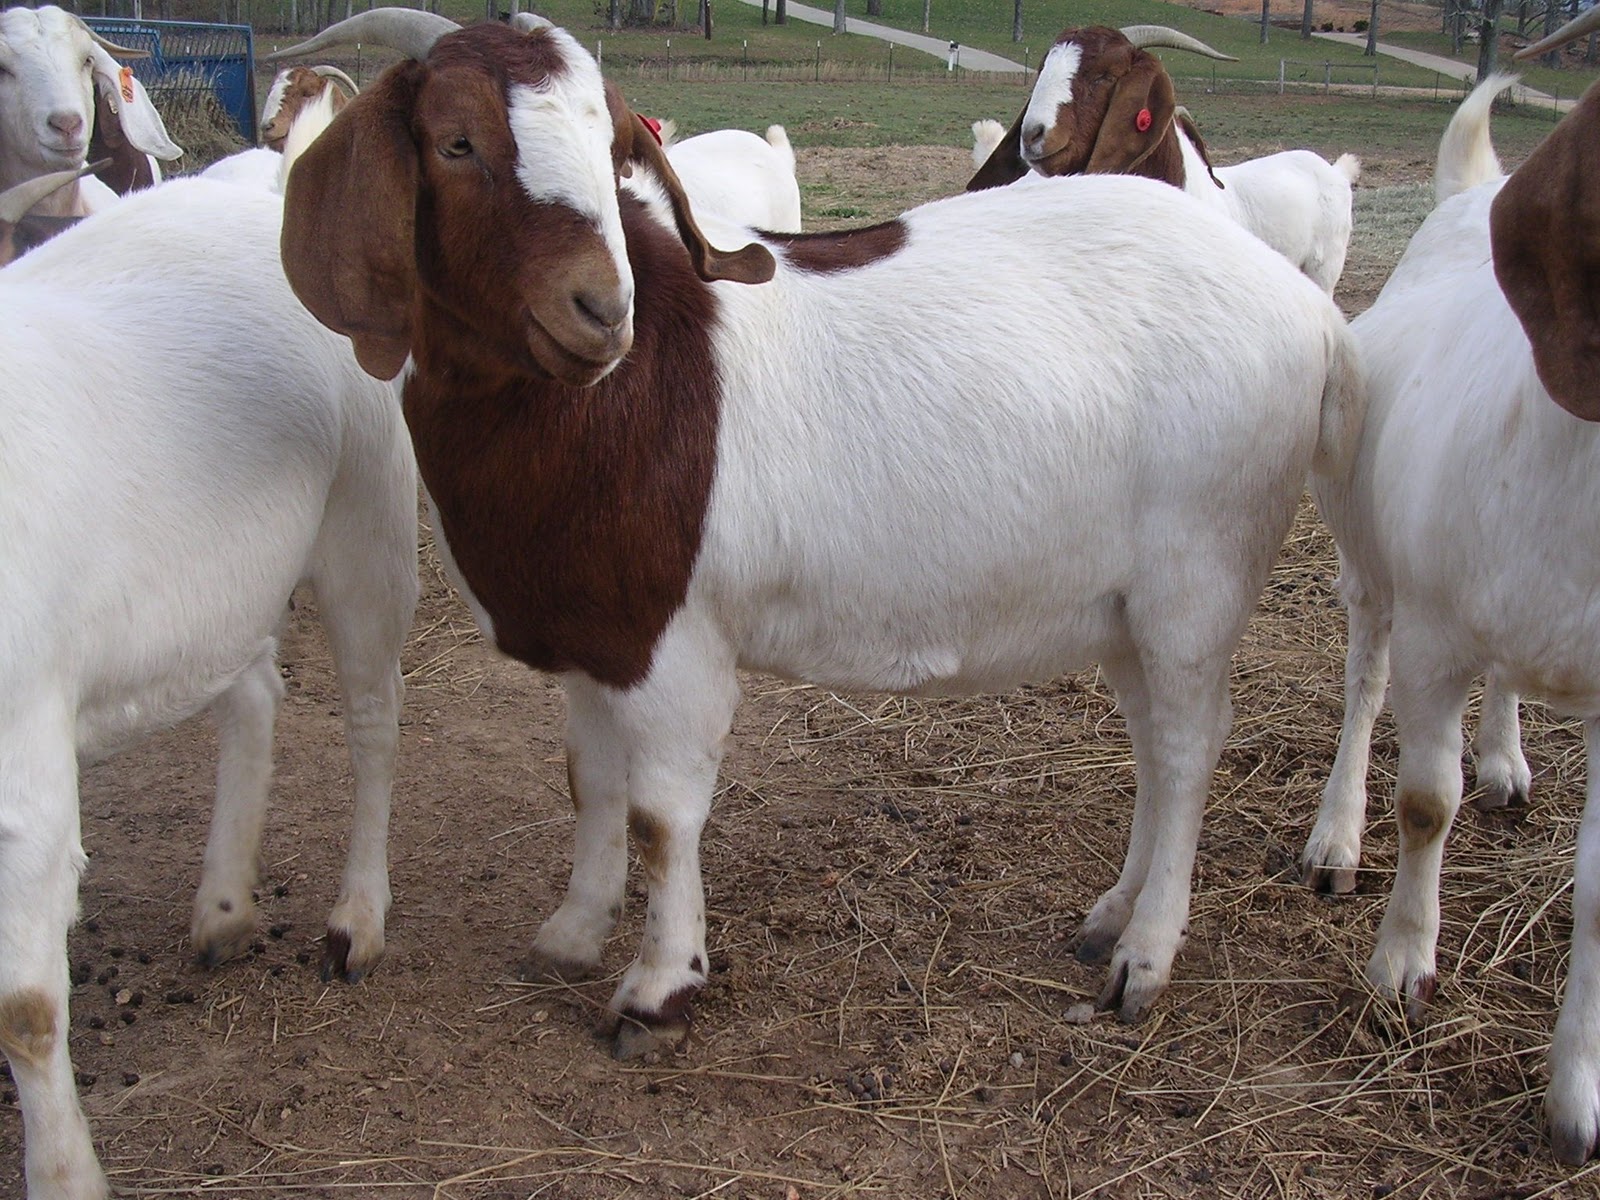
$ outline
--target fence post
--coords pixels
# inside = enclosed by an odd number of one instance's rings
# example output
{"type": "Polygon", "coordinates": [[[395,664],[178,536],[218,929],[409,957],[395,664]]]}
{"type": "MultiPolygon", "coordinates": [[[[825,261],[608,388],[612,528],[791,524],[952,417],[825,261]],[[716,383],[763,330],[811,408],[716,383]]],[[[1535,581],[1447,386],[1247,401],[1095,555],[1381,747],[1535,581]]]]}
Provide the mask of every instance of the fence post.
{"type": "Polygon", "coordinates": [[[821,43],[819,39],[816,43],[816,55],[814,73],[814,82],[820,82],[820,51],[821,43]]]}
{"type": "Polygon", "coordinates": [[[666,52],[667,58],[666,75],[669,82],[672,77],[672,54],[671,50],[672,44],[670,37],[666,39],[666,52]]]}
{"type": "Polygon", "coordinates": [[[742,45],[742,81],[748,81],[748,40],[744,39],[742,45]]]}
{"type": "Polygon", "coordinates": [[[888,82],[892,84],[893,76],[893,66],[894,50],[895,42],[888,42],[888,82]]]}
{"type": "Polygon", "coordinates": [[[1279,67],[1278,82],[1279,86],[1278,91],[1280,95],[1283,95],[1285,90],[1285,60],[1280,58],[1279,67]]]}

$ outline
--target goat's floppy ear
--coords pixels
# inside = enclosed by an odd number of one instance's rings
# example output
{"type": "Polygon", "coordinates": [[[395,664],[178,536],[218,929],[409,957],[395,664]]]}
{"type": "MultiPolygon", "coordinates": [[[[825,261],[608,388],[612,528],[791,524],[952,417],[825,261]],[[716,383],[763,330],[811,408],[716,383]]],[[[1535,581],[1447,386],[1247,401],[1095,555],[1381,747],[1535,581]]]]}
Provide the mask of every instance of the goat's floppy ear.
{"type": "Polygon", "coordinates": [[[1085,169],[1086,173],[1134,173],[1133,168],[1151,154],[1170,129],[1176,106],[1175,94],[1170,79],[1161,63],[1153,56],[1140,51],[1129,72],[1117,81],[1085,169]]]}
{"type": "Polygon", "coordinates": [[[182,148],[172,141],[159,114],[144,88],[130,68],[122,66],[101,45],[95,44],[91,50],[96,91],[101,103],[114,114],[128,142],[138,150],[165,161],[174,160],[183,154],[182,148]]]}
{"type": "Polygon", "coordinates": [[[95,118],[87,158],[94,163],[93,174],[120,196],[152,186],[157,181],[148,155],[130,143],[116,109],[105,94],[97,94],[95,118]]]}
{"type": "Polygon", "coordinates": [[[1026,175],[1029,169],[1021,154],[1021,130],[1027,109],[1025,105],[1013,123],[984,163],[966,184],[965,190],[969,192],[978,191],[1011,184],[1026,175]]]}
{"type": "Polygon", "coordinates": [[[1180,106],[1177,110],[1175,120],[1191,141],[1205,166],[1208,174],[1212,181],[1219,189],[1225,186],[1216,175],[1210,160],[1207,148],[1191,116],[1180,106]]]}
{"type": "Polygon", "coordinates": [[[626,175],[634,162],[646,166],[660,182],[668,197],[679,236],[688,251],[696,273],[705,281],[724,280],[752,284],[768,282],[775,274],[775,262],[770,252],[758,243],[751,243],[736,251],[721,251],[712,246],[695,221],[687,194],[655,136],[642,119],[631,111],[615,86],[606,82],[606,96],[613,123],[613,161],[619,175],[626,175]]]}
{"type": "Polygon", "coordinates": [[[412,347],[411,315],[416,288],[414,236],[418,167],[409,129],[409,115],[421,65],[410,61],[397,65],[343,109],[292,166],[286,186],[281,251],[286,277],[299,299],[321,323],[351,339],[358,362],[370,374],[386,381],[400,372],[412,347]]]}
{"type": "Polygon", "coordinates": [[[1491,211],[1491,238],[1496,278],[1531,342],[1536,370],[1552,398],[1566,410],[1585,420],[1600,421],[1600,86],[1595,86],[1510,178],[1495,199],[1491,211]]]}

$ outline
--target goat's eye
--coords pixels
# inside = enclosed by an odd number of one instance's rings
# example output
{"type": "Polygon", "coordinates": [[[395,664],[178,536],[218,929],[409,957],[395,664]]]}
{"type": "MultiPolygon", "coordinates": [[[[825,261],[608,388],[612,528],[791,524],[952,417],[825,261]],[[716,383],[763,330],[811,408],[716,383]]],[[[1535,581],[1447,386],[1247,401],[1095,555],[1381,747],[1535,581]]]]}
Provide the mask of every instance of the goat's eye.
{"type": "Polygon", "coordinates": [[[472,153],[473,148],[469,139],[464,135],[458,135],[442,144],[441,151],[445,156],[455,158],[463,157],[472,153]]]}

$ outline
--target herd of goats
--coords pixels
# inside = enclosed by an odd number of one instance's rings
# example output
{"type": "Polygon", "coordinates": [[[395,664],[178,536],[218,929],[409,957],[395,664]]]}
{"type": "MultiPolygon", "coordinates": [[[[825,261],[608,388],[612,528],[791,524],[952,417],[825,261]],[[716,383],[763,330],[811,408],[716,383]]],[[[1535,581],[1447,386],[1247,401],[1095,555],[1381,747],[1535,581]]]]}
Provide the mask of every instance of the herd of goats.
{"type": "MultiPolygon", "coordinates": [[[[575,846],[566,896],[535,935],[535,964],[560,979],[593,975],[623,906],[631,843],[649,880],[644,935],[609,1004],[618,1056],[681,1044],[708,970],[699,844],[745,668],[844,689],[944,695],[998,691],[1098,662],[1114,689],[1133,744],[1138,783],[1125,863],[1079,932],[1078,957],[1107,967],[1098,1007],[1136,1021],[1160,998],[1185,936],[1201,812],[1230,724],[1229,663],[1308,485],[1337,543],[1349,630],[1344,728],[1302,869],[1314,886],[1349,891],[1359,864],[1370,730],[1386,695],[1397,719],[1399,865],[1366,976],[1421,1020],[1434,993],[1442,848],[1462,798],[1463,711],[1475,680],[1487,680],[1475,746],[1479,784],[1500,801],[1528,792],[1517,704],[1528,693],[1584,720],[1592,802],[1600,769],[1600,90],[1593,90],[1510,176],[1489,141],[1495,76],[1460,104],[1440,142],[1434,207],[1373,306],[1348,323],[1330,297],[1348,247],[1355,162],[1296,151],[1215,169],[1152,47],[1216,52],[1162,27],[1065,30],[1011,128],[983,128],[968,190],[865,229],[802,234],[793,153],[781,128],[676,139],[636,113],[573,37],[531,13],[467,28],[425,11],[375,8],[274,57],[303,58],[347,41],[394,47],[402,59],[359,93],[333,69],[285,69],[268,97],[268,145],[164,182],[155,161],[180,153],[118,47],[51,7],[0,11],[0,362],[0,548],[8,579],[0,636],[0,1038],[20,1099],[29,1197],[80,1200],[107,1194],[69,1062],[67,941],[84,864],[78,768],[204,708],[219,726],[218,790],[190,929],[193,953],[214,964],[249,946],[280,678],[276,642],[295,586],[313,586],[334,657],[355,784],[350,849],[322,960],[324,975],[357,981],[381,959],[390,897],[386,845],[402,692],[399,659],[416,603],[420,482],[446,572],[497,650],[562,679],[575,846]]],[[[1571,962],[1551,1048],[1544,1112],[1555,1157],[1581,1164],[1600,1148],[1600,802],[1588,804],[1577,841],[1571,962]]],[[[1535,55],[1600,28],[1598,7],[1522,54],[1535,55]]]]}

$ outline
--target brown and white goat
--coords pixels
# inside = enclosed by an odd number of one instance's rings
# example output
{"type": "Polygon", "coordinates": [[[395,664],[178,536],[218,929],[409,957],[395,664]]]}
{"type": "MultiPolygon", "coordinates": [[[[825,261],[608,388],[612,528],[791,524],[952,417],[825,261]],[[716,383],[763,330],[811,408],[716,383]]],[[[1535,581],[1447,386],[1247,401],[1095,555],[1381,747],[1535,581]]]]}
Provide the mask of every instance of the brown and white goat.
{"type": "Polygon", "coordinates": [[[403,403],[450,571],[494,645],[566,684],[568,765],[578,824],[569,892],[535,938],[536,958],[557,975],[593,971],[623,903],[630,830],[650,881],[645,935],[611,1002],[620,1053],[683,1037],[709,965],[698,849],[744,667],[838,687],[939,695],[1001,690],[1099,660],[1114,683],[1132,732],[1139,778],[1127,864],[1082,928],[1081,957],[1111,964],[1099,1002],[1137,1019],[1164,989],[1186,929],[1192,866],[1207,787],[1230,722],[1228,664],[1312,469],[1336,465],[1362,410],[1362,383],[1347,329],[1330,299],[1240,227],[1147,180],[1101,176],[955,196],[876,227],[834,234],[768,235],[732,254],[709,248],[665,156],[574,38],[552,27],[523,36],[496,24],[460,30],[421,13],[373,10],[423,27],[404,61],[362,92],[294,166],[287,186],[282,258],[292,285],[315,315],[351,337],[361,362],[384,378],[404,370],[403,403]],[[1186,238],[1144,236],[1182,221],[1186,238]]]}
{"type": "Polygon", "coordinates": [[[261,119],[261,142],[266,148],[281,153],[290,130],[303,110],[317,104],[326,104],[329,119],[344,107],[358,92],[358,87],[345,72],[336,67],[320,65],[311,67],[295,66],[282,69],[275,75],[263,104],[261,119]]]}
{"type": "Polygon", "coordinates": [[[1100,27],[1064,29],[1045,58],[1030,99],[966,186],[972,191],[1013,183],[1031,172],[1046,176],[1092,173],[1135,174],[1167,182],[1230,216],[1281,253],[1331,295],[1342,269],[1352,228],[1352,187],[1361,167],[1354,155],[1342,155],[1334,165],[1309,150],[1295,149],[1213,169],[1204,141],[1186,110],[1177,104],[1170,76],[1149,48],[1176,48],[1227,61],[1233,60],[1190,36],[1161,26],[1131,26],[1122,30],[1100,27]]]}

